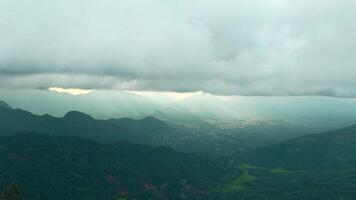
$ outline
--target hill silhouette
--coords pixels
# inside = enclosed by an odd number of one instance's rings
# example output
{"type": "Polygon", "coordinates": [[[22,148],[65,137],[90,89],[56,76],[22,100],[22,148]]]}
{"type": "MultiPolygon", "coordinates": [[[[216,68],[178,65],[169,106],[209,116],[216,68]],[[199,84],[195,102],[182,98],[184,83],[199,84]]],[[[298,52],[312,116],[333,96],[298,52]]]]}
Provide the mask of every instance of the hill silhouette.
{"type": "MultiPolygon", "coordinates": [[[[163,144],[164,140],[170,133],[174,132],[174,129],[164,122],[152,117],[148,117],[138,120],[124,118],[120,119],[98,120],[95,119],[89,115],[76,111],[70,111],[61,118],[52,116],[47,114],[41,116],[35,115],[27,111],[20,109],[13,109],[4,102],[0,108],[0,122],[2,125],[0,128],[0,133],[2,135],[15,133],[23,131],[30,131],[54,135],[64,135],[82,137],[108,143],[120,140],[128,140],[136,143],[149,144],[163,144]]],[[[174,134],[178,134],[176,131],[174,134]]]]}

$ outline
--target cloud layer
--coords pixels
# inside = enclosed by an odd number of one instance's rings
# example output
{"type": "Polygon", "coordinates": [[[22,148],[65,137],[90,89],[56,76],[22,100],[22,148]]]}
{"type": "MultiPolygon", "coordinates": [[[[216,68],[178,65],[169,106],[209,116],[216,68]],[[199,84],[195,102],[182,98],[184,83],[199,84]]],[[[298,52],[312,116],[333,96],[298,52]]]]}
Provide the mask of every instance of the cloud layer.
{"type": "Polygon", "coordinates": [[[158,0],[87,0],[63,0],[59,1],[45,0],[25,0],[21,1],[3,0],[0,3],[0,87],[21,88],[44,88],[52,86],[65,87],[137,90],[172,91],[202,91],[216,94],[233,95],[266,95],[270,96],[289,95],[319,95],[349,97],[356,97],[356,57],[354,53],[356,49],[355,1],[351,0],[298,0],[239,0],[195,0],[170,1],[158,0]]]}

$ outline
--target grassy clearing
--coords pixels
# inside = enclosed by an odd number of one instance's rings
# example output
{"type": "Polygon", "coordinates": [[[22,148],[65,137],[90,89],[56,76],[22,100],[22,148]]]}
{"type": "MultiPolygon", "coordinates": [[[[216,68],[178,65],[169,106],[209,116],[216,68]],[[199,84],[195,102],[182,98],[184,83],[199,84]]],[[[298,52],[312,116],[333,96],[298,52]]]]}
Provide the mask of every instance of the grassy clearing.
{"type": "Polygon", "coordinates": [[[225,194],[232,194],[234,193],[243,191],[245,189],[244,184],[253,181],[257,179],[257,178],[249,173],[248,170],[243,167],[240,168],[243,170],[243,174],[236,180],[230,183],[224,187],[223,192],[225,194]]]}

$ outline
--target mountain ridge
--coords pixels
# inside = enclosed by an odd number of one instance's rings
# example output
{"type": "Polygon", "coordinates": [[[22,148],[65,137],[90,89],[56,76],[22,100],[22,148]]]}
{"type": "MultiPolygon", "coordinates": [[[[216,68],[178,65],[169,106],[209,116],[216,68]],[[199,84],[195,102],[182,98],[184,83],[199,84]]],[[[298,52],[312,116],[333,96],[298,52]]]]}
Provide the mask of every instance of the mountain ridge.
{"type": "Polygon", "coordinates": [[[356,126],[355,124],[348,127],[325,132],[297,137],[281,143],[269,146],[263,147],[254,151],[248,155],[251,163],[267,167],[275,168],[296,169],[314,170],[329,169],[347,169],[356,168],[356,126]]]}
{"type": "Polygon", "coordinates": [[[153,141],[156,137],[160,138],[172,130],[172,129],[169,125],[162,121],[152,117],[148,117],[138,120],[125,118],[105,120],[95,119],[90,115],[77,111],[69,111],[62,117],[55,117],[48,114],[42,115],[35,115],[28,111],[20,109],[7,109],[0,109],[0,123],[3,124],[0,128],[0,134],[10,134],[23,131],[31,131],[56,135],[62,135],[77,136],[97,140],[103,142],[113,142],[117,140],[129,140],[138,143],[154,143],[153,141]]]}
{"type": "Polygon", "coordinates": [[[5,108],[12,109],[12,108],[9,104],[4,101],[0,100],[0,108],[5,108]]]}

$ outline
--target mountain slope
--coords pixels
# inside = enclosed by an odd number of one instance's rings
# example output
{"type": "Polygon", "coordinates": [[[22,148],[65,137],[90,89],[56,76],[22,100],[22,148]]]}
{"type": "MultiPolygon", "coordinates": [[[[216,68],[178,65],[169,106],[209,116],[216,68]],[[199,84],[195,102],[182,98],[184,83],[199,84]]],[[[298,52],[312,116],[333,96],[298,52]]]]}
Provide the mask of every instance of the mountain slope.
{"type": "Polygon", "coordinates": [[[351,200],[356,198],[356,144],[356,125],[345,128],[318,134],[309,135],[295,138],[284,142],[259,148],[251,152],[246,154],[246,162],[250,164],[240,164],[243,174],[237,177],[223,188],[224,199],[230,200],[234,199],[259,200],[269,199],[280,200],[288,199],[293,200],[298,200],[302,199],[307,200],[323,199],[327,200],[342,199],[346,199],[351,200]]]}
{"type": "Polygon", "coordinates": [[[243,174],[233,181],[232,181],[224,187],[223,192],[224,200],[234,200],[238,199],[249,200],[317,200],[338,200],[342,199],[347,200],[352,200],[356,199],[356,169],[348,170],[293,170],[271,169],[260,167],[256,167],[249,165],[242,165],[243,174]]]}
{"type": "Polygon", "coordinates": [[[5,108],[11,109],[11,106],[5,102],[4,101],[0,101],[0,107],[5,108]]]}
{"type": "Polygon", "coordinates": [[[186,126],[168,124],[153,117],[147,117],[137,120],[127,118],[103,120],[97,120],[87,114],[75,111],[70,111],[61,118],[52,116],[47,114],[40,116],[21,109],[12,109],[0,107],[0,135],[10,134],[25,131],[30,131],[54,135],[61,135],[74,136],[96,140],[101,142],[110,143],[120,140],[125,140],[140,144],[159,145],[169,146],[179,151],[213,157],[224,155],[225,159],[235,158],[236,153],[241,154],[245,154],[245,149],[254,148],[265,144],[275,140],[279,141],[277,132],[289,132],[290,134],[291,129],[282,128],[282,130],[276,127],[259,124],[230,129],[222,128],[210,124],[193,121],[194,126],[184,127],[186,126]],[[274,134],[265,134],[266,132],[274,134]]]}
{"type": "Polygon", "coordinates": [[[11,183],[16,183],[25,197],[33,199],[65,199],[69,200],[94,199],[118,199],[120,195],[140,199],[182,199],[182,195],[189,199],[206,199],[209,194],[217,185],[218,171],[213,162],[187,154],[179,153],[169,148],[163,147],[153,147],[124,142],[120,142],[113,144],[104,144],[84,139],[64,136],[53,136],[31,133],[23,133],[10,136],[0,136],[0,189],[11,183]]]}
{"type": "Polygon", "coordinates": [[[106,120],[97,120],[86,114],[80,112],[74,111],[69,112],[61,118],[51,116],[47,114],[41,116],[35,115],[27,111],[19,109],[11,109],[5,106],[0,108],[0,129],[0,134],[9,134],[24,131],[31,131],[55,135],[62,135],[77,136],[104,142],[113,142],[119,140],[129,140],[137,143],[152,144],[164,144],[164,138],[175,130],[162,121],[151,117],[147,117],[140,120],[135,120],[126,118],[106,120]]]}
{"type": "Polygon", "coordinates": [[[356,125],[349,127],[324,133],[304,136],[293,139],[279,144],[261,148],[255,151],[249,155],[250,162],[262,166],[275,168],[298,169],[337,169],[356,168],[356,125]]]}

